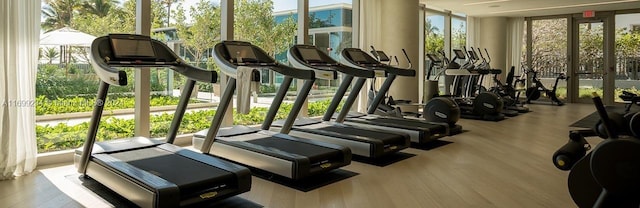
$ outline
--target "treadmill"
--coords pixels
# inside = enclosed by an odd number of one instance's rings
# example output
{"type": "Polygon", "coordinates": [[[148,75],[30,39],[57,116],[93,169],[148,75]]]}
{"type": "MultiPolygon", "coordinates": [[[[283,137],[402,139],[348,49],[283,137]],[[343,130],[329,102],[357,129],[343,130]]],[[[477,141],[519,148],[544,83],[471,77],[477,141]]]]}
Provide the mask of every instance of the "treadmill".
{"type": "MultiPolygon", "coordinates": [[[[340,64],[312,45],[296,45],[288,50],[288,59],[292,66],[296,68],[315,71],[316,79],[337,80],[337,71],[346,75],[342,81],[322,119],[300,118],[295,121],[291,130],[288,134],[294,136],[303,137],[349,147],[353,154],[367,158],[377,158],[392,154],[409,147],[410,145],[410,138],[408,134],[387,132],[375,129],[347,125],[340,122],[334,122],[330,121],[338,106],[353,81],[354,77],[358,77],[357,81],[351,91],[358,92],[363,86],[366,79],[374,77],[374,72],[369,70],[363,70],[345,66],[340,64]]],[[[351,99],[346,101],[341,109],[349,110],[355,101],[355,95],[351,99]]],[[[273,127],[281,128],[285,124],[283,120],[274,122],[273,127]]]]}
{"type": "Polygon", "coordinates": [[[221,72],[230,77],[223,94],[215,116],[213,125],[209,129],[198,132],[193,136],[193,146],[205,153],[217,156],[277,175],[296,180],[331,171],[350,164],[352,155],[349,148],[329,143],[291,136],[286,134],[291,128],[315,80],[315,75],[313,71],[295,69],[278,63],[261,49],[247,42],[235,41],[223,41],[214,47],[214,60],[220,68],[221,72]],[[236,83],[246,80],[236,80],[237,73],[240,67],[247,67],[255,69],[269,69],[284,75],[284,79],[268,111],[264,122],[261,128],[256,128],[244,126],[234,126],[220,129],[225,112],[232,101],[233,95],[236,90],[236,83]],[[280,133],[268,131],[293,79],[304,80],[304,84],[282,128],[280,133]]]}
{"type": "MultiPolygon", "coordinates": [[[[340,121],[344,120],[345,123],[356,126],[360,126],[394,132],[399,132],[409,134],[411,142],[420,144],[424,144],[442,137],[449,135],[449,125],[445,123],[434,123],[422,120],[408,119],[398,117],[382,116],[374,114],[379,105],[393,82],[397,76],[416,76],[415,71],[397,68],[389,65],[382,64],[362,50],[358,48],[346,48],[341,53],[343,63],[348,66],[361,69],[377,71],[383,70],[385,73],[376,73],[377,76],[386,76],[384,83],[375,96],[373,102],[369,104],[367,115],[361,116],[354,116],[343,113],[339,114],[336,120],[340,121]]],[[[358,96],[355,92],[348,96],[358,96]]]]}
{"type": "Polygon", "coordinates": [[[174,207],[198,204],[222,199],[249,191],[251,186],[251,174],[248,168],[240,166],[219,158],[205,155],[172,145],[177,133],[196,81],[215,83],[218,75],[215,71],[208,71],[186,64],[164,44],[147,36],[123,34],[113,34],[97,38],[92,42],[90,55],[92,65],[100,80],[100,84],[90,123],[88,135],[83,148],[75,149],[74,162],[79,173],[96,181],[141,207],[174,207]],[[122,86],[128,85],[126,73],[113,67],[124,67],[140,69],[142,67],[167,67],[187,77],[185,87],[176,110],[165,142],[143,137],[137,137],[96,143],[96,137],[109,87],[113,85],[122,86]]]}

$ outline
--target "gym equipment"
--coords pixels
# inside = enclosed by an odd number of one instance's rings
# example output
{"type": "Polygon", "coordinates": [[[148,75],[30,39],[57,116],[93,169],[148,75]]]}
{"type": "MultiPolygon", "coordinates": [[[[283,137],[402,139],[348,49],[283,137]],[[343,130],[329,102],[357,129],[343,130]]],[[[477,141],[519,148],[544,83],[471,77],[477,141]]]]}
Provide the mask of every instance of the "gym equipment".
{"type": "MultiPolygon", "coordinates": [[[[525,107],[516,97],[516,89],[512,86],[514,77],[514,67],[511,68],[507,75],[507,84],[503,84],[497,77],[503,72],[499,69],[492,69],[490,65],[491,61],[491,57],[486,48],[483,50],[486,54],[486,59],[479,47],[478,49],[477,47],[478,53],[483,62],[478,65],[480,69],[481,68],[489,69],[490,70],[489,74],[493,74],[492,79],[495,85],[487,90],[496,94],[501,97],[504,104],[504,110],[501,112],[507,115],[518,115],[515,113],[524,113],[529,112],[529,108],[525,107]]],[[[472,55],[477,57],[473,47],[471,47],[471,51],[469,51],[472,55]]]]}
{"type": "Polygon", "coordinates": [[[558,169],[567,171],[571,169],[575,164],[577,162],[586,155],[586,154],[591,148],[590,144],[586,141],[585,137],[597,136],[596,132],[590,129],[586,130],[576,130],[570,131],[569,136],[569,141],[555,152],[552,157],[554,164],[558,169]]]}
{"type": "MultiPolygon", "coordinates": [[[[389,89],[396,76],[415,76],[415,71],[402,69],[380,63],[361,49],[355,48],[346,48],[341,53],[343,64],[355,68],[376,71],[381,71],[382,73],[376,73],[376,76],[387,76],[380,89],[368,107],[367,115],[361,116],[347,116],[347,113],[341,113],[336,120],[339,121],[344,120],[345,123],[356,126],[361,126],[369,128],[381,129],[386,131],[399,132],[409,134],[411,138],[411,142],[423,144],[450,134],[451,130],[458,131],[462,129],[450,129],[450,123],[444,122],[437,123],[420,120],[374,115],[377,106],[389,89]]],[[[456,109],[455,103],[452,102],[444,108],[452,109],[456,109]]],[[[348,99],[355,99],[356,94],[350,94],[348,99]]],[[[451,114],[454,115],[445,119],[451,119],[456,114],[451,114]]]]}
{"type": "MultiPolygon", "coordinates": [[[[410,101],[402,100],[394,100],[392,96],[386,96],[385,92],[385,96],[380,102],[374,113],[374,114],[384,116],[397,117],[402,118],[409,113],[403,113],[400,108],[394,107],[396,104],[396,102],[406,103],[410,103],[410,101]]],[[[385,52],[377,50],[375,50],[372,45],[373,50],[371,51],[375,58],[380,62],[387,62],[391,67],[391,59],[387,56],[385,52]]],[[[375,77],[373,77],[373,81],[371,82],[369,91],[368,92],[368,102],[372,103],[377,93],[374,87],[375,77]]],[[[395,57],[396,63],[399,63],[396,55],[395,57]]],[[[413,116],[419,117],[419,114],[413,116]]]]}
{"type": "MultiPolygon", "coordinates": [[[[557,76],[553,85],[552,89],[546,88],[538,77],[538,71],[531,69],[525,69],[524,72],[526,74],[532,74],[531,81],[533,86],[529,87],[525,92],[526,96],[526,103],[531,104],[531,101],[538,100],[543,92],[551,101],[551,104],[556,104],[554,105],[561,106],[565,104],[557,97],[556,93],[557,87],[559,80],[567,80],[569,77],[564,74],[566,73],[555,73],[557,76]]],[[[522,66],[525,67],[525,65],[522,66]]]]}
{"type": "Polygon", "coordinates": [[[193,145],[204,153],[214,155],[277,175],[296,180],[327,172],[350,164],[352,155],[350,148],[332,144],[288,135],[299,112],[313,85],[316,76],[313,71],[296,69],[278,63],[261,49],[247,42],[235,41],[223,41],[214,47],[214,60],[222,72],[229,77],[228,83],[216,112],[222,112],[216,114],[210,129],[197,132],[193,137],[193,145]],[[285,76],[260,129],[244,126],[237,126],[220,128],[223,120],[224,113],[232,102],[233,95],[236,90],[236,83],[245,80],[237,80],[239,70],[270,69],[285,76]],[[293,79],[304,80],[304,83],[279,133],[268,131],[293,79]]]}
{"type": "MultiPolygon", "coordinates": [[[[640,146],[638,135],[628,131],[629,126],[623,124],[630,124],[631,121],[619,114],[607,112],[599,96],[594,92],[593,100],[601,120],[595,127],[595,132],[606,138],[596,146],[593,150],[577,161],[570,170],[568,181],[568,185],[570,194],[575,203],[580,207],[638,207],[640,204],[640,198],[637,197],[640,193],[640,146]]],[[[580,154],[583,152],[578,148],[574,148],[577,152],[576,154],[580,154]]]]}
{"type": "MultiPolygon", "coordinates": [[[[428,98],[425,104],[413,103],[409,100],[394,100],[390,95],[386,105],[384,101],[378,104],[378,110],[391,108],[393,110],[401,113],[392,114],[391,116],[396,116],[402,118],[406,116],[409,118],[413,117],[418,118],[422,115],[425,121],[440,124],[444,123],[449,125],[449,135],[457,134],[462,132],[462,126],[456,124],[460,117],[460,110],[455,101],[447,97],[436,97],[437,93],[437,80],[430,80],[431,71],[428,71],[425,76],[427,84],[431,84],[431,87],[425,90],[432,92],[426,92],[427,94],[423,99],[428,98]],[[402,113],[399,107],[392,107],[396,105],[423,105],[423,113],[402,113]]],[[[379,60],[384,60],[385,55],[383,51],[377,50],[371,45],[373,57],[380,57],[379,60]]],[[[412,65],[410,60],[404,49],[402,51],[409,64],[405,69],[410,70],[412,65]]],[[[370,98],[369,102],[373,103],[373,97],[370,92],[370,98]]],[[[397,56],[395,56],[397,62],[397,56]]]]}
{"type": "Polygon", "coordinates": [[[175,138],[196,81],[216,83],[218,74],[214,71],[207,71],[187,64],[162,43],[147,36],[122,34],[113,34],[97,38],[92,43],[90,56],[92,65],[100,80],[100,84],[90,123],[88,135],[83,148],[75,150],[74,161],[78,172],[95,180],[141,207],[174,207],[198,204],[222,199],[249,191],[251,186],[251,175],[248,169],[224,160],[178,147],[172,144],[175,138]],[[96,143],[96,137],[109,87],[112,85],[123,86],[127,85],[126,72],[118,70],[114,67],[167,67],[187,77],[187,80],[178,105],[165,142],[153,139],[138,137],[96,143]]]}
{"type": "MultiPolygon", "coordinates": [[[[300,118],[296,119],[289,135],[307,138],[331,143],[351,148],[352,154],[370,158],[377,158],[392,154],[409,147],[410,143],[409,135],[382,131],[370,128],[357,127],[343,124],[339,121],[333,122],[330,121],[340,102],[350,86],[354,77],[358,77],[356,83],[352,89],[352,94],[357,95],[364,84],[366,79],[374,77],[373,71],[364,70],[348,67],[340,64],[312,45],[295,45],[289,49],[288,54],[289,63],[295,68],[315,71],[316,77],[320,79],[332,80],[337,79],[337,71],[345,75],[339,88],[336,92],[322,120],[307,118],[300,118]]],[[[355,101],[355,96],[353,96],[345,102],[342,109],[350,109],[355,101]]],[[[285,121],[275,121],[272,127],[282,127],[285,121]]]]}
{"type": "Polygon", "coordinates": [[[640,106],[640,96],[637,95],[637,94],[629,92],[630,91],[623,91],[621,95],[619,97],[624,101],[625,105],[625,113],[629,113],[631,109],[631,108],[634,104],[640,106]]]}
{"type": "MultiPolygon", "coordinates": [[[[503,104],[501,98],[493,93],[483,92],[479,92],[475,97],[471,96],[472,93],[468,83],[466,87],[463,84],[465,76],[467,80],[472,76],[477,76],[477,74],[472,74],[469,70],[462,68],[447,68],[444,73],[448,76],[454,76],[453,91],[450,95],[458,105],[461,111],[461,118],[474,119],[493,121],[499,121],[504,119],[504,114],[502,114],[503,104]]],[[[465,54],[462,50],[454,49],[455,56],[453,60],[462,59],[466,59],[465,54]]],[[[441,64],[448,67],[455,66],[461,66],[458,64],[452,64],[446,56],[443,56],[441,64]]],[[[437,63],[436,59],[430,61],[437,63]]],[[[427,57],[432,57],[436,55],[431,55],[427,57]]]]}

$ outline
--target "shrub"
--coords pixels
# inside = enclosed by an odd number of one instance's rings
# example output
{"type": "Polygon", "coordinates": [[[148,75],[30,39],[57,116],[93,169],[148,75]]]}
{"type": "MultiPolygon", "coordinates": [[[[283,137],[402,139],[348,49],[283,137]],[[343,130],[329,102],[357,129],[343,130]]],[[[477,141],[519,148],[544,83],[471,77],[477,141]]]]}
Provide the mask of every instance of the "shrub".
{"type": "MultiPolygon", "coordinates": [[[[56,125],[36,125],[36,131],[37,141],[39,152],[45,152],[77,148],[83,145],[86,138],[89,125],[88,121],[80,124],[70,126],[64,123],[60,123],[56,125]]],[[[123,119],[112,117],[104,117],[100,123],[97,137],[97,141],[102,141],[123,138],[132,137],[134,133],[135,123],[134,119],[123,119]]],[[[182,120],[178,134],[193,133],[210,127],[213,118],[215,114],[215,110],[200,110],[186,113],[182,120]]],[[[155,138],[160,137],[165,137],[168,132],[171,122],[173,118],[173,114],[165,113],[151,116],[151,125],[150,129],[151,137],[155,138]]],[[[234,113],[234,125],[255,125],[263,122],[269,108],[261,107],[257,107],[251,109],[249,114],[245,115],[234,113]]],[[[330,100],[309,103],[309,112],[324,112],[330,100]]],[[[291,110],[293,104],[287,103],[283,103],[280,108],[275,120],[285,119],[291,110]]]]}

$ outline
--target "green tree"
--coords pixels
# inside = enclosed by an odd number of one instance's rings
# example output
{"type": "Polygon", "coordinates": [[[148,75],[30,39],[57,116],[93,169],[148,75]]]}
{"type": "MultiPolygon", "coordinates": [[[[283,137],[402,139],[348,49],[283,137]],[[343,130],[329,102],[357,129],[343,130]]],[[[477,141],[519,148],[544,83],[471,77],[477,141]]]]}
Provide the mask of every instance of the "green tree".
{"type": "Polygon", "coordinates": [[[270,0],[236,0],[237,8],[235,15],[235,39],[249,41],[263,49],[272,56],[285,51],[293,44],[297,25],[292,15],[283,22],[279,24],[276,23],[273,14],[273,2],[270,0]]]}
{"type": "Polygon", "coordinates": [[[189,54],[193,55],[195,64],[198,65],[203,61],[205,53],[210,49],[214,47],[216,43],[220,40],[220,7],[213,3],[205,0],[200,0],[195,6],[190,7],[190,12],[192,21],[188,23],[182,4],[179,3],[175,17],[176,22],[175,26],[177,30],[178,36],[182,41],[182,44],[189,54]]]}
{"type": "Polygon", "coordinates": [[[171,16],[171,5],[175,3],[181,2],[183,0],[159,0],[160,3],[164,5],[166,5],[166,12],[167,10],[166,17],[166,21],[165,25],[169,28],[171,16]]]}
{"type": "Polygon", "coordinates": [[[50,47],[48,47],[43,50],[43,57],[47,59],[49,64],[52,64],[53,60],[54,60],[59,57],[60,53],[54,48],[50,47]]]}
{"type": "Polygon", "coordinates": [[[81,6],[80,0],[45,0],[44,2],[45,4],[42,10],[42,14],[45,19],[41,26],[41,27],[47,31],[53,30],[65,27],[70,26],[74,15],[81,6]]]}
{"type": "Polygon", "coordinates": [[[458,27],[452,29],[452,48],[454,49],[461,48],[464,46],[466,46],[466,38],[467,36],[464,22],[460,22],[460,23],[458,26],[458,27]]]}
{"type": "Polygon", "coordinates": [[[430,53],[435,54],[439,51],[444,49],[444,35],[439,32],[439,28],[432,24],[432,23],[430,19],[426,19],[424,24],[425,44],[425,53],[430,53]]]}
{"type": "Polygon", "coordinates": [[[553,70],[566,71],[567,69],[567,51],[568,47],[567,42],[567,22],[565,18],[558,19],[536,20],[532,21],[532,40],[533,44],[531,61],[532,61],[531,69],[542,71],[544,73],[538,74],[543,77],[547,74],[551,76],[555,75],[548,73],[545,73],[553,70]]]}
{"type": "Polygon", "coordinates": [[[82,3],[82,7],[80,11],[83,13],[89,13],[94,14],[100,17],[103,17],[108,15],[111,10],[115,5],[119,4],[119,0],[87,0],[82,3]]]}

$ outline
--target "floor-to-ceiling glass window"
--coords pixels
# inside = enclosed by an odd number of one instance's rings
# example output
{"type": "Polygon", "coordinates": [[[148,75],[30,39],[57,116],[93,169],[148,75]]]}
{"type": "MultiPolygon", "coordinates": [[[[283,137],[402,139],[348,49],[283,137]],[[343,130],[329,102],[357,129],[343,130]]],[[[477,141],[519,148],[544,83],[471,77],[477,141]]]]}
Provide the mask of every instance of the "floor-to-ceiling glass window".
{"type": "Polygon", "coordinates": [[[452,16],[451,21],[451,49],[461,49],[464,47],[466,47],[467,33],[466,19],[463,17],[456,16],[452,16]]]}
{"type": "Polygon", "coordinates": [[[445,46],[445,16],[441,14],[427,11],[425,14],[424,27],[424,38],[425,44],[424,49],[425,53],[430,54],[428,53],[436,54],[440,51],[444,50],[445,46]]]}
{"type": "MultiPolygon", "coordinates": [[[[426,86],[426,80],[428,76],[430,80],[437,74],[439,74],[443,70],[441,66],[436,66],[427,59],[427,54],[435,55],[436,56],[440,56],[440,52],[444,52],[445,48],[445,20],[446,16],[441,13],[429,10],[426,10],[424,14],[424,21],[423,19],[424,29],[423,33],[424,41],[424,54],[421,56],[425,57],[424,68],[422,74],[424,81],[422,81],[423,85],[423,93],[428,89],[424,89],[426,86]]],[[[445,85],[442,81],[438,87],[440,92],[445,92],[445,85]]]]}
{"type": "MultiPolygon", "coordinates": [[[[82,145],[87,136],[88,124],[98,88],[98,79],[91,65],[89,58],[89,47],[94,38],[112,33],[135,33],[136,0],[114,1],[99,1],[95,0],[81,1],[47,0],[42,2],[42,13],[40,49],[40,63],[38,67],[36,87],[36,99],[28,104],[35,107],[36,115],[36,132],[38,149],[40,153],[77,148],[82,145]]],[[[133,75],[134,71],[130,69],[124,69],[127,73],[129,85],[122,87],[111,87],[109,96],[105,103],[105,109],[97,140],[107,140],[133,136],[135,123],[133,119],[134,105],[133,75]]],[[[152,110],[161,105],[170,105],[178,102],[176,98],[164,92],[166,83],[159,79],[151,79],[152,91],[160,91],[151,98],[152,110]]],[[[163,5],[155,1],[152,5],[154,27],[159,27],[167,17],[166,10],[162,9],[163,5]]],[[[162,76],[161,70],[152,70],[154,77],[162,76]]]]}
{"type": "MultiPolygon", "coordinates": [[[[295,43],[297,24],[297,1],[281,0],[235,0],[234,18],[234,40],[247,41],[261,48],[268,54],[282,64],[288,64],[286,53],[289,48],[295,43]]],[[[251,100],[251,109],[250,113],[246,115],[234,113],[234,123],[248,125],[263,123],[264,116],[283,80],[283,76],[270,70],[261,70],[261,84],[257,93],[254,93],[251,100]]],[[[287,96],[282,108],[286,109],[291,106],[292,96],[287,96]]],[[[292,84],[289,89],[292,95],[295,95],[296,85],[292,84]]],[[[282,112],[277,115],[276,119],[283,119],[287,112],[282,112]]]]}
{"type": "MultiPolygon", "coordinates": [[[[311,43],[334,59],[339,60],[341,51],[345,48],[349,48],[353,46],[352,38],[353,26],[352,7],[352,0],[342,0],[329,2],[321,1],[309,1],[309,35],[312,36],[311,43]]],[[[309,116],[320,116],[325,113],[328,106],[338,87],[342,82],[343,75],[339,73],[337,79],[333,79],[327,80],[318,78],[309,98],[309,116]]],[[[349,90],[345,96],[351,91],[349,90]]]]}
{"type": "Polygon", "coordinates": [[[578,99],[587,99],[591,98],[594,92],[603,95],[603,81],[606,75],[605,66],[605,53],[604,49],[605,43],[605,39],[604,22],[600,21],[589,21],[585,20],[585,22],[579,22],[577,27],[578,29],[578,35],[573,37],[577,39],[577,55],[578,55],[576,71],[573,73],[577,75],[573,80],[578,82],[578,99]]]}
{"type": "MultiPolygon", "coordinates": [[[[531,25],[531,34],[526,35],[531,38],[531,53],[531,57],[526,58],[528,64],[524,65],[523,70],[528,70],[527,76],[531,78],[535,75],[538,77],[545,87],[550,88],[555,84],[555,80],[560,73],[566,73],[568,69],[567,58],[568,43],[567,42],[568,25],[567,18],[555,18],[551,19],[534,19],[530,21],[531,25]]],[[[556,94],[561,99],[566,98],[566,94],[567,88],[566,81],[562,80],[558,82],[556,94]]]]}
{"type": "Polygon", "coordinates": [[[631,13],[627,14],[621,14],[615,15],[615,36],[616,46],[615,50],[616,68],[616,75],[615,84],[616,92],[614,98],[616,102],[620,102],[624,101],[619,96],[624,91],[640,94],[639,88],[640,86],[640,13],[631,13]]]}

